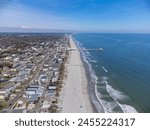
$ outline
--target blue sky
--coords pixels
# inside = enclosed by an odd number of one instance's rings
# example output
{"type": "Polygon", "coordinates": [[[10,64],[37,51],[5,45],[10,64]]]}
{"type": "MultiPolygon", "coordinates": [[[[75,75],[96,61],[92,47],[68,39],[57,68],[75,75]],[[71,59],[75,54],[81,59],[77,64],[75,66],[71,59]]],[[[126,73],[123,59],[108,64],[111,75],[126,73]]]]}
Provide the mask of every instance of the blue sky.
{"type": "Polygon", "coordinates": [[[150,32],[150,0],[0,0],[0,27],[13,27],[32,28],[55,29],[68,30],[81,31],[104,32],[150,32]]]}

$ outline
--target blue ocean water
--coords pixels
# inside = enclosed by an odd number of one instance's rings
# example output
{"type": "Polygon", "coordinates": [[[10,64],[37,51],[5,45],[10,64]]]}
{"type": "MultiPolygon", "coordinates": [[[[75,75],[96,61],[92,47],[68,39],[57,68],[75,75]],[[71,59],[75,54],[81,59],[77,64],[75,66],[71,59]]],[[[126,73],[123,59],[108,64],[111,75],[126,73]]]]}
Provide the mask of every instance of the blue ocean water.
{"type": "Polygon", "coordinates": [[[86,34],[82,33],[83,34],[73,34],[73,36],[77,42],[78,45],[82,48],[103,48],[103,52],[97,51],[87,51],[82,53],[84,53],[83,57],[87,60],[93,71],[96,77],[96,88],[95,88],[99,102],[103,107],[106,113],[107,112],[150,112],[150,34],[98,34],[94,33],[90,34],[86,34]]]}

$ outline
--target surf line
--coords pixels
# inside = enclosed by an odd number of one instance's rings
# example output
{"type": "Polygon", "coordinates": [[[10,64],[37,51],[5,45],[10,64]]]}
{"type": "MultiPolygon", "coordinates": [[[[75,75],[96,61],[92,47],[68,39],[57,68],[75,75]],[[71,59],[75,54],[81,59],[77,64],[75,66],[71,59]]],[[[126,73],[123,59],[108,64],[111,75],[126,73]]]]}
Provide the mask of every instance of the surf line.
{"type": "Polygon", "coordinates": [[[104,71],[108,73],[108,72],[104,66],[102,67],[104,71]]]}

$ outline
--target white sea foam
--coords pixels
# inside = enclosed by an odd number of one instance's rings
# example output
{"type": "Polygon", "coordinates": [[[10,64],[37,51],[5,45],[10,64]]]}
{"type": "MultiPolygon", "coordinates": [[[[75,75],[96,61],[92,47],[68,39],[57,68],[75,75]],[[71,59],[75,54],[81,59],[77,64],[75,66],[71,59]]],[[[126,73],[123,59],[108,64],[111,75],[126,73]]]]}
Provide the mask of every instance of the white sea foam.
{"type": "Polygon", "coordinates": [[[124,113],[138,113],[136,109],[129,105],[124,104],[120,104],[121,107],[124,113]]]}
{"type": "Polygon", "coordinates": [[[118,100],[122,100],[122,101],[130,98],[124,93],[118,90],[116,90],[111,86],[109,85],[107,81],[106,82],[106,87],[107,91],[112,98],[116,101],[123,111],[125,113],[137,113],[137,110],[132,106],[126,104],[122,104],[117,101],[118,100]]]}
{"type": "Polygon", "coordinates": [[[101,102],[105,111],[105,113],[115,113],[117,111],[112,110],[118,106],[118,104],[112,101],[113,102],[104,101],[106,100],[101,100],[101,102]]]}
{"type": "Polygon", "coordinates": [[[118,90],[116,90],[111,86],[109,85],[107,81],[105,81],[106,85],[107,92],[108,92],[110,96],[117,100],[124,100],[129,98],[127,95],[122,92],[118,90]]]}
{"type": "Polygon", "coordinates": [[[89,59],[89,61],[93,63],[98,63],[96,62],[98,61],[94,60],[89,59]]]}
{"type": "Polygon", "coordinates": [[[108,71],[104,66],[102,67],[104,71],[108,73],[108,71]]]}
{"type": "MultiPolygon", "coordinates": [[[[97,82],[98,78],[95,74],[95,76],[93,75],[95,82],[94,80],[95,84],[95,94],[97,98],[97,99],[102,106],[104,110],[105,113],[108,111],[104,108],[102,100],[99,98],[101,96],[99,92],[98,94],[97,87],[97,82]]],[[[98,111],[100,111],[99,109],[98,111]]]]}
{"type": "Polygon", "coordinates": [[[85,51],[86,54],[91,54],[87,51],[85,51]]]}

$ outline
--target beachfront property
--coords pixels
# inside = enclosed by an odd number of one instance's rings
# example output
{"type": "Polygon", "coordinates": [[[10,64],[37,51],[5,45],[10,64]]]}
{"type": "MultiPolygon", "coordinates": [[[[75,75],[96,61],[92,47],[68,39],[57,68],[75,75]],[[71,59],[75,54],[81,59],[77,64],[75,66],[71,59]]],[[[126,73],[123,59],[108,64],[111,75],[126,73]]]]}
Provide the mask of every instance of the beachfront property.
{"type": "Polygon", "coordinates": [[[50,106],[50,102],[47,100],[46,100],[42,103],[42,107],[40,108],[44,109],[48,109],[50,106]]]}
{"type": "Polygon", "coordinates": [[[43,101],[42,104],[40,113],[48,113],[49,111],[49,109],[51,105],[51,101],[47,99],[43,101]]]}
{"type": "Polygon", "coordinates": [[[63,59],[62,58],[58,58],[56,62],[58,63],[62,63],[63,61],[63,59]]]}
{"type": "Polygon", "coordinates": [[[58,78],[58,76],[53,76],[51,79],[51,83],[55,84],[57,82],[58,78]]]}
{"type": "Polygon", "coordinates": [[[52,70],[55,71],[59,71],[60,67],[61,64],[59,63],[55,63],[53,66],[52,70]]]}
{"type": "MultiPolygon", "coordinates": [[[[59,71],[62,64],[66,55],[65,54],[65,50],[64,46],[58,49],[56,48],[61,45],[59,44],[64,44],[65,38],[66,37],[60,36],[58,34],[58,38],[57,37],[55,38],[60,40],[53,40],[53,42],[41,42],[44,38],[40,36],[37,37],[43,39],[40,41],[35,41],[33,44],[28,42],[27,47],[26,44],[23,48],[19,49],[17,53],[10,53],[10,58],[12,58],[8,61],[11,61],[12,67],[9,68],[4,66],[2,72],[2,78],[0,74],[1,83],[3,86],[3,83],[9,84],[8,83],[8,82],[16,87],[12,89],[11,90],[7,88],[4,89],[3,87],[0,90],[0,101],[3,101],[8,103],[8,107],[7,108],[2,110],[2,112],[49,112],[49,108],[51,105],[51,100],[56,97],[57,89],[56,81],[57,83],[59,76],[59,71]],[[7,98],[8,101],[4,100],[7,98]]],[[[17,41],[19,38],[22,42],[22,37],[16,37],[17,41]]],[[[45,40],[49,39],[49,35],[45,40]]]]}
{"type": "Polygon", "coordinates": [[[57,87],[55,86],[50,86],[48,87],[48,91],[47,95],[51,97],[54,97],[56,95],[56,91],[57,87]]]}
{"type": "Polygon", "coordinates": [[[51,85],[47,87],[47,90],[50,91],[48,92],[53,91],[51,92],[56,91],[57,87],[53,85],[51,85]]]}

